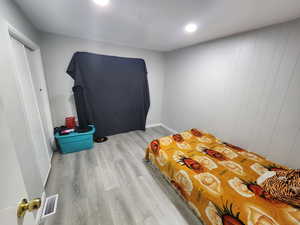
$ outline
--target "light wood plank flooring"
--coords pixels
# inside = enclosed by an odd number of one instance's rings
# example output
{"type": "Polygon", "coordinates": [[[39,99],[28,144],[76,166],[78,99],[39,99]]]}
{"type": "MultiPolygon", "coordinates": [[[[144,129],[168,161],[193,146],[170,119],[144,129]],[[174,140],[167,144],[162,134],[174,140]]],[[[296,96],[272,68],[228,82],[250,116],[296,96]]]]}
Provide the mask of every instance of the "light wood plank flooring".
{"type": "Polygon", "coordinates": [[[46,189],[47,195],[58,193],[59,195],[58,210],[56,215],[49,217],[45,222],[46,225],[201,225],[198,219],[186,205],[186,204],[160,175],[156,170],[143,161],[145,147],[152,140],[159,137],[171,134],[161,127],[148,128],[146,132],[141,131],[137,131],[111,136],[108,142],[100,144],[96,144],[92,150],[83,152],[64,155],[57,153],[53,154],[52,169],[46,189]]]}

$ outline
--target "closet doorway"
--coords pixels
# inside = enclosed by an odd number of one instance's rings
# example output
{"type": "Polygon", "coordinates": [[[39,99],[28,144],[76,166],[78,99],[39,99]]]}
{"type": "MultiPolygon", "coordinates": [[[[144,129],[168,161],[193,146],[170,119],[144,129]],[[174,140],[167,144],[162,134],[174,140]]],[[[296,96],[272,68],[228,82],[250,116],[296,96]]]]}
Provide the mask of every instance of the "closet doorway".
{"type": "Polygon", "coordinates": [[[29,198],[41,197],[44,191],[44,188],[51,165],[50,163],[52,150],[51,145],[53,137],[51,128],[52,125],[50,111],[49,102],[44,79],[42,62],[39,50],[36,50],[29,46],[21,40],[15,38],[15,36],[11,36],[11,48],[14,61],[15,75],[15,81],[19,98],[22,103],[22,111],[15,111],[12,117],[17,118],[26,118],[22,121],[18,120],[12,121],[14,129],[13,139],[16,144],[23,143],[23,146],[17,146],[17,154],[22,171],[26,188],[28,192],[29,198]],[[19,134],[18,129],[26,129],[28,134],[27,141],[19,134]]]}

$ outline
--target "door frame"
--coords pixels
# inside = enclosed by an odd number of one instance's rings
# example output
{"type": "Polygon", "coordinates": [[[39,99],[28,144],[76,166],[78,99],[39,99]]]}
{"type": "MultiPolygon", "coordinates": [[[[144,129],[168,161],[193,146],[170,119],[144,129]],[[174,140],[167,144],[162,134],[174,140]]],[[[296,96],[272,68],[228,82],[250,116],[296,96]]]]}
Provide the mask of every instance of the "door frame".
{"type": "MultiPolygon", "coordinates": [[[[9,35],[20,42],[32,51],[36,52],[41,58],[41,51],[39,45],[37,44],[9,23],[7,23],[7,26],[9,35]]],[[[55,140],[54,142],[53,127],[53,121],[51,116],[51,112],[49,112],[49,123],[47,127],[44,127],[43,122],[42,124],[43,130],[48,129],[48,131],[50,135],[52,150],[54,150],[54,146],[55,140]]],[[[46,178],[43,182],[43,183],[44,188],[48,180],[51,169],[51,161],[53,156],[53,152],[52,151],[49,157],[49,167],[46,178]]],[[[47,87],[46,85],[44,92],[48,99],[49,99],[48,90],[47,92],[47,87]]],[[[11,49],[10,47],[11,52],[10,57],[13,57],[12,47],[11,49]]],[[[46,84],[45,77],[45,76],[43,76],[44,81],[46,84]]],[[[38,113],[41,113],[40,109],[38,113]]],[[[10,60],[14,60],[13,58],[10,60]]]]}
{"type": "MultiPolygon", "coordinates": [[[[32,51],[36,52],[41,58],[41,51],[39,45],[37,44],[17,29],[13,26],[7,22],[6,22],[8,34],[11,37],[17,40],[32,51]]],[[[50,111],[48,117],[49,117],[47,122],[52,124],[47,124],[47,128],[41,123],[44,132],[45,134],[45,129],[48,129],[50,137],[52,149],[54,151],[54,143],[53,124],[51,115],[51,111],[50,111]]],[[[53,155],[53,151],[52,151],[50,156],[49,154],[48,156],[49,160],[49,168],[47,172],[47,174],[44,181],[43,182],[43,190],[44,188],[41,198],[42,202],[42,206],[44,205],[46,197],[45,188],[46,185],[50,174],[51,168],[51,162],[53,155]]],[[[35,219],[35,224],[39,224],[41,218],[40,218],[42,213],[43,207],[41,207],[37,212],[35,219]]],[[[14,57],[14,53],[13,51],[12,44],[10,41],[10,45],[9,49],[10,53],[8,57],[9,57],[12,62],[16,59],[12,58],[14,57]]],[[[44,70],[42,76],[43,81],[41,82],[45,82],[44,92],[47,98],[49,99],[45,77],[44,72],[44,70]]],[[[12,72],[16,73],[16,69],[14,68],[13,67],[14,71],[12,72]]],[[[38,113],[41,113],[40,109],[38,113]]],[[[32,76],[31,79],[32,81],[32,76]]],[[[39,104],[38,107],[39,109],[39,104]]],[[[50,106],[49,109],[50,110],[50,106]]],[[[47,139],[45,135],[45,137],[47,139]]]]}
{"type": "Polygon", "coordinates": [[[8,32],[10,35],[11,36],[22,43],[28,47],[33,51],[40,50],[40,48],[36,43],[31,40],[21,32],[19,31],[14,27],[11,24],[7,23],[8,31],[8,32]]]}

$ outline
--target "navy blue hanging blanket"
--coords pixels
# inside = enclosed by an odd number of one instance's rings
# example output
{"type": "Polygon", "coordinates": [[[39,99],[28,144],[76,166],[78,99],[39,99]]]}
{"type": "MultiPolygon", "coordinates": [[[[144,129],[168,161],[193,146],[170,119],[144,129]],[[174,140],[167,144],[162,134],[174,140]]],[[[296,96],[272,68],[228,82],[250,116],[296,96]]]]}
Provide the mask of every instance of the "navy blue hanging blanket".
{"type": "Polygon", "coordinates": [[[127,58],[95,54],[84,52],[76,52],[73,56],[66,72],[74,79],[74,86],[81,86],[83,90],[85,102],[79,106],[86,116],[89,123],[96,126],[96,131],[95,136],[100,137],[107,136],[134,130],[145,130],[145,125],[148,112],[150,105],[149,89],[148,85],[146,65],[144,59],[127,58]]]}

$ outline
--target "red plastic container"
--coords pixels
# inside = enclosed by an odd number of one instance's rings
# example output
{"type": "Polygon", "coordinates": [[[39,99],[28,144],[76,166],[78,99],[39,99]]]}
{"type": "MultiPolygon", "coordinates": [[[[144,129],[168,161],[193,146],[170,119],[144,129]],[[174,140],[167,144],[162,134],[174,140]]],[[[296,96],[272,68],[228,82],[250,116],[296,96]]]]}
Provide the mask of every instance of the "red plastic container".
{"type": "Polygon", "coordinates": [[[75,117],[69,117],[65,118],[65,126],[69,129],[73,129],[77,126],[76,125],[75,117]]]}

